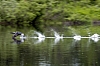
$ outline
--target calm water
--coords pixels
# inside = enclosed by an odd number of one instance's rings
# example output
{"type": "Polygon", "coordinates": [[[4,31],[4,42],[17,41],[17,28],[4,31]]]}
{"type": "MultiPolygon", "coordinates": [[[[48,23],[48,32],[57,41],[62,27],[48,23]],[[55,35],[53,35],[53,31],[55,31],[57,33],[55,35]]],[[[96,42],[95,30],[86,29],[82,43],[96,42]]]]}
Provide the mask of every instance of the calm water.
{"type": "MultiPolygon", "coordinates": [[[[10,28],[7,29],[3,27],[1,27],[0,32],[0,66],[100,66],[100,41],[96,42],[92,41],[94,40],[88,39],[82,39],[79,41],[77,41],[71,38],[66,38],[58,40],[53,38],[47,38],[42,41],[43,40],[40,40],[32,38],[28,38],[22,42],[21,43],[20,39],[14,40],[12,38],[12,34],[11,36],[10,32],[18,30],[16,31],[19,31],[24,32],[28,37],[33,36],[34,36],[33,31],[32,29],[16,29],[18,28],[14,29],[10,28]]],[[[44,33],[47,37],[50,34],[50,36],[54,34],[52,32],[50,33],[51,32],[46,32],[44,33]]],[[[65,32],[62,33],[65,35],[65,32]]],[[[70,34],[69,35],[70,37],[70,34]]]]}

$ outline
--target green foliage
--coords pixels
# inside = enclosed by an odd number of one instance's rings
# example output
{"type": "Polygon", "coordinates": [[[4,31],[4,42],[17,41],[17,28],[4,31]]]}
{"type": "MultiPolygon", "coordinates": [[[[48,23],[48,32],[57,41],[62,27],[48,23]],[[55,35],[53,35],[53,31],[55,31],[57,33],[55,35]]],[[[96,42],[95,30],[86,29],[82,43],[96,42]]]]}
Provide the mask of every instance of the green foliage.
{"type": "Polygon", "coordinates": [[[24,25],[25,23],[29,24],[33,19],[34,21],[34,19],[36,16],[41,14],[40,11],[41,10],[46,7],[45,6],[45,5],[40,4],[37,2],[31,1],[33,2],[29,1],[26,1],[22,0],[18,2],[16,1],[10,0],[12,1],[1,1],[0,6],[0,16],[1,14],[0,18],[0,22],[5,22],[5,23],[9,22],[15,24],[23,24],[24,25]]]}
{"type": "MultiPolygon", "coordinates": [[[[96,20],[100,20],[100,14],[99,16],[100,7],[99,9],[100,5],[100,1],[98,0],[29,0],[31,1],[25,0],[8,0],[10,1],[6,0],[7,1],[3,0],[0,0],[1,4],[0,2],[0,23],[10,23],[20,25],[20,24],[23,25],[27,26],[29,23],[36,24],[40,24],[38,25],[40,26],[52,24],[57,24],[55,23],[59,24],[56,22],[65,22],[69,20],[75,22],[73,21],[78,21],[88,23],[92,24],[91,23],[91,22],[96,20]]],[[[37,26],[39,26],[37,25],[35,25],[37,26]]]]}
{"type": "MultiPolygon", "coordinates": [[[[54,8],[52,11],[49,12],[52,14],[54,14],[50,16],[50,13],[49,15],[50,17],[48,18],[53,17],[53,19],[50,20],[53,20],[55,18],[56,19],[54,16],[56,15],[54,15],[56,11],[56,14],[57,12],[56,17],[58,14],[62,14],[58,16],[60,16],[57,20],[59,21],[59,18],[63,18],[61,19],[60,20],[61,21],[65,21],[70,20],[74,22],[75,21],[86,22],[84,23],[88,22],[86,23],[91,22],[95,20],[100,20],[99,10],[100,12],[99,4],[95,5],[90,5],[90,1],[82,0],[80,1],[76,1],[68,3],[63,2],[59,3],[56,7],[57,9],[54,8]]],[[[91,4],[93,4],[92,2],[91,4]]]]}
{"type": "Polygon", "coordinates": [[[17,6],[17,2],[15,1],[2,1],[0,4],[0,16],[1,14],[0,18],[1,16],[0,21],[2,22],[6,22],[11,21],[11,19],[15,18],[14,11],[16,10],[17,6]]]}

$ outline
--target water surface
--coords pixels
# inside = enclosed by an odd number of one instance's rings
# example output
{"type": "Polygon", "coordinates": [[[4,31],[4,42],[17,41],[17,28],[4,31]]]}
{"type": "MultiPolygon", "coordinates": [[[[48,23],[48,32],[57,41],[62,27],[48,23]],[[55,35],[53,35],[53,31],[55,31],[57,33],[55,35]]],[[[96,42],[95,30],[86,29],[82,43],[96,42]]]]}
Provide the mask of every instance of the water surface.
{"type": "MultiPolygon", "coordinates": [[[[41,40],[32,38],[28,38],[22,42],[21,43],[20,39],[14,40],[12,38],[12,34],[11,36],[10,32],[15,31],[20,31],[26,34],[28,37],[33,36],[34,36],[34,30],[32,29],[17,29],[1,27],[0,32],[0,66],[100,66],[100,41],[96,42],[93,41],[93,40],[86,38],[87,39],[82,39],[78,41],[79,40],[74,40],[73,38],[69,38],[59,39],[60,40],[53,38],[48,38],[41,40]]],[[[68,33],[70,33],[70,32],[66,30],[64,33],[61,29],[61,33],[60,31],[58,32],[59,34],[63,33],[65,37],[66,36],[73,36],[73,34],[69,34],[68,33]],[[67,34],[66,33],[67,31],[67,34]]],[[[53,36],[54,33],[51,31],[46,31],[43,33],[47,36],[53,36]]]]}

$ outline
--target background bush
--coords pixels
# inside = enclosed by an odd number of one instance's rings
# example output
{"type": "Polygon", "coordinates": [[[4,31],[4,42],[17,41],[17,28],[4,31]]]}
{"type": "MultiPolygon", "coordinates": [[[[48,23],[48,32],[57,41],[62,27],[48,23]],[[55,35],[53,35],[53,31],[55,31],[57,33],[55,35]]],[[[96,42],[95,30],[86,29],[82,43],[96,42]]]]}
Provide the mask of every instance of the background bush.
{"type": "Polygon", "coordinates": [[[51,24],[55,24],[54,25],[60,22],[61,25],[64,22],[70,21],[72,22],[77,21],[84,22],[86,24],[91,24],[91,22],[95,21],[100,20],[100,1],[98,0],[29,0],[31,1],[25,0],[0,0],[0,24],[2,23],[7,24],[5,23],[10,23],[12,25],[18,25],[29,26],[30,24],[34,26],[34,27],[46,25],[47,26],[51,24]]]}

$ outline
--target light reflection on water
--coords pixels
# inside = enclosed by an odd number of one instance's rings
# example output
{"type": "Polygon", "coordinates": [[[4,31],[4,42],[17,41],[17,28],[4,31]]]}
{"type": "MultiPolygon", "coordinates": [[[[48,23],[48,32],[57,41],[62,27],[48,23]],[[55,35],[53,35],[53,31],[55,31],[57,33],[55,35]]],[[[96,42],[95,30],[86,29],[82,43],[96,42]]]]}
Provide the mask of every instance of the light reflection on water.
{"type": "Polygon", "coordinates": [[[57,42],[55,44],[55,39],[53,38],[47,38],[43,41],[39,43],[34,43],[38,40],[36,39],[30,38],[25,40],[25,41],[19,44],[11,42],[13,41],[13,40],[11,36],[7,31],[3,31],[3,33],[1,30],[0,35],[1,33],[0,40],[0,66],[100,66],[100,62],[99,64],[100,58],[99,59],[100,53],[100,41],[96,42],[95,42],[90,39],[82,39],[79,41],[77,41],[71,38],[66,38],[62,40],[61,39],[57,42]]]}

